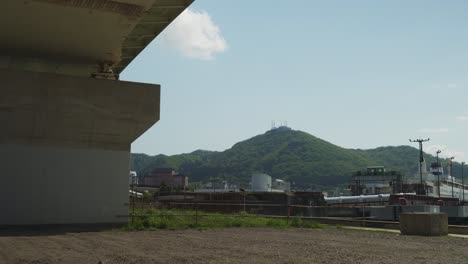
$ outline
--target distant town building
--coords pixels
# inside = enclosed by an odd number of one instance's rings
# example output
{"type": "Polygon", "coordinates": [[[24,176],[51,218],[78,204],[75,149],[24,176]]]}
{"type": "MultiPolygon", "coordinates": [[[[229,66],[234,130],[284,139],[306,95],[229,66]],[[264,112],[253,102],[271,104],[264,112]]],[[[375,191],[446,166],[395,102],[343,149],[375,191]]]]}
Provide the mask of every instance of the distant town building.
{"type": "Polygon", "coordinates": [[[219,182],[208,182],[203,185],[199,188],[195,189],[194,192],[202,193],[207,192],[238,192],[240,191],[237,185],[233,184],[230,184],[226,181],[223,181],[219,182]]]}
{"type": "Polygon", "coordinates": [[[150,173],[146,174],[143,181],[143,186],[158,187],[164,186],[174,188],[188,188],[188,177],[184,175],[177,173],[174,169],[170,168],[154,168],[150,173]]]}
{"type": "Polygon", "coordinates": [[[129,178],[129,185],[138,185],[138,177],[136,172],[134,171],[130,171],[129,178]]]}
{"type": "Polygon", "coordinates": [[[291,188],[291,184],[288,182],[284,181],[280,179],[274,179],[276,180],[272,181],[272,189],[277,191],[290,192],[291,188]]]}

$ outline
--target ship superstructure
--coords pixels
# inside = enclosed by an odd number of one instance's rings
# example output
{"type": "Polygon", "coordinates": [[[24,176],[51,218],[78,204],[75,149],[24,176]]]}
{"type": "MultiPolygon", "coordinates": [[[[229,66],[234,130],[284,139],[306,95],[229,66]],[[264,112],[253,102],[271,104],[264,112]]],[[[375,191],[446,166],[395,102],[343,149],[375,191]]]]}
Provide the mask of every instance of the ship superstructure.
{"type": "MultiPolygon", "coordinates": [[[[458,198],[462,201],[468,199],[468,184],[463,183],[462,179],[457,178],[452,176],[449,169],[449,173],[445,173],[442,164],[438,161],[431,163],[429,172],[427,169],[427,165],[425,161],[423,161],[421,166],[422,170],[423,182],[424,189],[427,196],[438,197],[443,197],[458,198]],[[463,197],[463,190],[466,193],[463,197]]],[[[418,170],[418,173],[414,175],[414,177],[407,179],[407,184],[420,185],[420,175],[418,170]]]]}

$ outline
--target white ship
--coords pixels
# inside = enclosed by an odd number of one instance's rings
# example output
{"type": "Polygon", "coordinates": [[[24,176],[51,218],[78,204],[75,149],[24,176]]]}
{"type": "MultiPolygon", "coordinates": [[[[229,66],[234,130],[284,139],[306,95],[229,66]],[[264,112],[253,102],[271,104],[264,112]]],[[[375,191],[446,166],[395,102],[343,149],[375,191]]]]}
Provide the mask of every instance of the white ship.
{"type": "MultiPolygon", "coordinates": [[[[430,171],[427,171],[426,163],[424,160],[422,163],[422,176],[423,184],[425,187],[426,193],[428,196],[437,197],[458,198],[462,201],[468,201],[468,186],[466,181],[462,185],[462,179],[457,178],[450,175],[451,174],[450,170],[446,175],[440,162],[433,162],[430,167],[430,171]],[[463,196],[463,191],[465,192],[463,196]]],[[[408,179],[409,183],[420,184],[420,176],[419,171],[416,175],[410,179],[408,179]]]]}

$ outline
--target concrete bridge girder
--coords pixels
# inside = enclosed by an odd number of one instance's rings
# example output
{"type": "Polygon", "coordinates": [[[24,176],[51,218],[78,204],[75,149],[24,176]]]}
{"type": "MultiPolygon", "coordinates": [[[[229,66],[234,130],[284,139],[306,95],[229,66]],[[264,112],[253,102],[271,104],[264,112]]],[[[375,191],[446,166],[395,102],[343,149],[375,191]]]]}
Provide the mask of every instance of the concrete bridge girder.
{"type": "Polygon", "coordinates": [[[0,220],[0,225],[73,224],[108,223],[126,223],[127,219],[116,216],[128,214],[128,179],[130,168],[130,144],[159,120],[160,85],[116,81],[119,73],[176,17],[191,4],[192,0],[34,0],[21,1],[7,0],[1,3],[0,16],[0,101],[0,179],[5,186],[0,194],[2,216],[0,220]]]}
{"type": "Polygon", "coordinates": [[[184,10],[191,4],[192,0],[67,0],[32,0],[26,1],[4,0],[0,12],[0,64],[0,68],[12,68],[18,70],[24,70],[48,72],[70,75],[89,77],[91,73],[99,72],[104,63],[113,66],[114,72],[118,74],[160,33],[184,10]]]}

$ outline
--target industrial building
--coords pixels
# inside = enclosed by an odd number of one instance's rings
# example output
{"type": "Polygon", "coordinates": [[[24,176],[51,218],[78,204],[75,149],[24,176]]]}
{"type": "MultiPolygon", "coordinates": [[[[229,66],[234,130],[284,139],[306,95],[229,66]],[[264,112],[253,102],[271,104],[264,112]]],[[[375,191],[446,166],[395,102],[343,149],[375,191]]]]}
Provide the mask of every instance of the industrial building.
{"type": "Polygon", "coordinates": [[[274,179],[272,182],[272,189],[277,191],[290,192],[291,190],[291,185],[290,183],[280,179],[274,179]]]}
{"type": "Polygon", "coordinates": [[[194,192],[202,193],[207,192],[240,192],[240,190],[238,186],[234,184],[230,184],[226,181],[216,182],[212,181],[214,182],[207,182],[200,188],[195,189],[194,192]]]}
{"type": "Polygon", "coordinates": [[[402,179],[402,175],[397,171],[386,171],[385,166],[370,166],[365,169],[357,172],[351,177],[351,181],[350,188],[353,195],[370,195],[387,194],[398,193],[402,192],[403,185],[402,179]]]}
{"type": "Polygon", "coordinates": [[[174,169],[170,168],[156,168],[144,176],[143,182],[143,186],[150,187],[155,187],[159,188],[163,186],[166,187],[180,189],[186,189],[188,186],[188,177],[184,175],[177,173],[174,169]]]}
{"type": "Polygon", "coordinates": [[[187,193],[183,192],[167,194],[157,195],[154,202],[163,208],[174,209],[179,208],[188,209],[186,208],[194,209],[196,208],[203,211],[211,212],[234,213],[241,211],[245,211],[250,213],[272,215],[288,215],[288,208],[293,212],[297,212],[297,215],[303,214],[308,206],[322,206],[326,205],[323,195],[319,192],[295,192],[291,193],[281,192],[254,192],[242,191],[240,192],[191,192],[187,193]],[[295,208],[289,207],[295,204],[295,208]]]}
{"type": "Polygon", "coordinates": [[[151,41],[191,4],[192,0],[117,0],[89,1],[85,0],[63,1],[39,0],[29,1],[5,0],[0,3],[0,122],[2,126],[0,133],[0,180],[4,183],[0,197],[0,225],[81,224],[104,223],[126,223],[129,219],[117,216],[128,214],[129,173],[130,144],[159,120],[160,104],[160,85],[120,81],[119,75],[151,41]]]}

